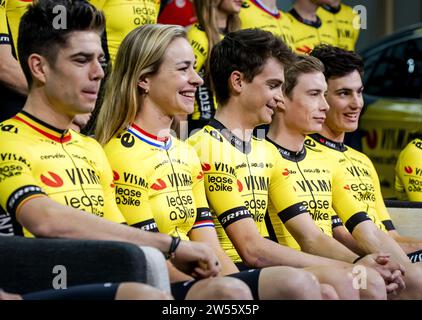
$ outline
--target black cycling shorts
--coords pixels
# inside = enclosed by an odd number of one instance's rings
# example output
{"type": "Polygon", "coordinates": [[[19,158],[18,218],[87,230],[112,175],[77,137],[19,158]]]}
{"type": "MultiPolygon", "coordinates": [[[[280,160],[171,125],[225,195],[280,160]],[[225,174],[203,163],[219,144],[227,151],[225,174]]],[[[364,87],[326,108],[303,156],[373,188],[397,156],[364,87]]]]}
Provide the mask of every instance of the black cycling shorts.
{"type": "MultiPolygon", "coordinates": [[[[233,277],[243,281],[247,284],[251,291],[254,299],[259,300],[259,294],[258,290],[259,282],[259,276],[262,269],[250,269],[225,276],[228,277],[233,277]]],[[[187,294],[191,288],[198,280],[191,280],[189,281],[173,283],[171,285],[171,292],[175,300],[184,300],[187,294]]]]}
{"type": "Polygon", "coordinates": [[[101,284],[94,284],[75,286],[70,287],[66,289],[59,289],[55,290],[53,289],[42,291],[35,292],[22,295],[23,300],[114,300],[116,295],[117,289],[120,284],[106,283],[101,284]]]}

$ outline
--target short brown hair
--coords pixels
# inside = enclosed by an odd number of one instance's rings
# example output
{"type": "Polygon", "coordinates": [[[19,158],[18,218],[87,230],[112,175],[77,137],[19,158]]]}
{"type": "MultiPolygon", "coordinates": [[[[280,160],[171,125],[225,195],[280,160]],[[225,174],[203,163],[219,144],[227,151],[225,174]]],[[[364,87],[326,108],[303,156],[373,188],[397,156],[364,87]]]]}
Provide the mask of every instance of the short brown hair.
{"type": "Polygon", "coordinates": [[[318,59],[314,57],[306,55],[298,55],[297,59],[292,64],[288,65],[285,69],[285,81],[283,85],[283,91],[284,95],[290,98],[293,90],[297,84],[297,80],[300,75],[320,72],[323,73],[324,71],[324,66],[322,62],[318,59]]]}

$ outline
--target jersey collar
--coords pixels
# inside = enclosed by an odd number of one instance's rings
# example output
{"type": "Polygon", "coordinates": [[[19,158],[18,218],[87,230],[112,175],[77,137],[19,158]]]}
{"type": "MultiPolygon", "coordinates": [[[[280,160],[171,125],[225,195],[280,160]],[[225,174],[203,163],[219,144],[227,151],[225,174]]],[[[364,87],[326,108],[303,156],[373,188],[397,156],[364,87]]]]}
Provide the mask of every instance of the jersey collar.
{"type": "Polygon", "coordinates": [[[172,144],[172,140],[170,136],[168,137],[158,137],[151,134],[142,129],[134,123],[128,128],[130,129],[126,130],[142,141],[150,145],[161,149],[168,150],[169,150],[172,144]]]}
{"type": "Polygon", "coordinates": [[[229,143],[241,152],[246,154],[250,153],[251,149],[251,141],[244,141],[240,139],[236,136],[220,122],[219,121],[215,119],[211,119],[208,125],[212,127],[218,131],[229,143]]]}
{"type": "Polygon", "coordinates": [[[315,141],[331,149],[333,149],[341,152],[345,152],[347,149],[346,145],[344,143],[340,142],[336,142],[329,139],[317,133],[315,133],[310,135],[315,141]]]}
{"type": "Polygon", "coordinates": [[[325,5],[321,5],[322,8],[331,13],[335,14],[339,13],[341,9],[341,5],[337,6],[339,7],[334,7],[327,4],[323,4],[325,5]]]}
{"type": "Polygon", "coordinates": [[[299,162],[303,160],[306,156],[306,148],[303,146],[302,150],[298,151],[299,152],[291,151],[281,146],[272,140],[268,137],[266,137],[266,140],[273,144],[277,149],[280,154],[284,159],[296,162],[299,162]]]}
{"type": "Polygon", "coordinates": [[[60,143],[64,143],[68,142],[72,139],[72,135],[68,129],[64,130],[56,128],[32,115],[27,112],[22,110],[12,118],[19,121],[23,123],[42,135],[56,142],[60,143]]]}
{"type": "Polygon", "coordinates": [[[278,19],[281,15],[279,10],[278,9],[276,13],[274,10],[272,10],[266,6],[258,0],[251,0],[251,4],[252,3],[258,7],[260,9],[274,17],[278,19]]]}
{"type": "Polygon", "coordinates": [[[316,28],[320,28],[322,24],[321,20],[318,15],[317,17],[316,15],[317,19],[316,21],[312,21],[307,19],[302,18],[297,11],[293,8],[288,12],[295,18],[295,19],[309,26],[316,28]]]}

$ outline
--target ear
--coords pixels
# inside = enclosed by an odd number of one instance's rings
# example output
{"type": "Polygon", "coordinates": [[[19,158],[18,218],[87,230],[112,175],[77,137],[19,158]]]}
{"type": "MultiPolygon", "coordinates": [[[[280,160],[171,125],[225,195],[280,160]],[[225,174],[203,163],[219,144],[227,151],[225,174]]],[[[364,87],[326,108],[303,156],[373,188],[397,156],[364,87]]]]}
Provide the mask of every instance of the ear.
{"type": "Polygon", "coordinates": [[[237,94],[240,94],[242,91],[244,87],[244,76],[242,72],[236,70],[231,73],[231,74],[228,81],[229,82],[229,86],[232,91],[237,94]]]}
{"type": "Polygon", "coordinates": [[[148,93],[150,89],[150,84],[149,77],[147,76],[143,76],[142,78],[138,80],[138,88],[142,89],[139,91],[143,93],[148,93]]]}
{"type": "Polygon", "coordinates": [[[49,65],[46,59],[40,55],[38,54],[32,53],[28,58],[28,62],[27,60],[28,66],[34,79],[44,84],[46,83],[46,80],[49,73],[49,65]]]}

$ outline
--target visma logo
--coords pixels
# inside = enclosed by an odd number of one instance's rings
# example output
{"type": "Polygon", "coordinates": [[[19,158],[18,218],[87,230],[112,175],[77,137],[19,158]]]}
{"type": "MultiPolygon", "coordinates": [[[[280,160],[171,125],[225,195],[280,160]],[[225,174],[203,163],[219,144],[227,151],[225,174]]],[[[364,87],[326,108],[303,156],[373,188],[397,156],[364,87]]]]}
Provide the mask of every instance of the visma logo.
{"type": "Polygon", "coordinates": [[[119,173],[113,170],[113,179],[114,181],[118,181],[120,178],[119,174],[117,174],[119,173]]]}
{"type": "Polygon", "coordinates": [[[347,185],[343,187],[345,188],[343,189],[350,190],[351,189],[349,185],[347,185]]]}
{"type": "Polygon", "coordinates": [[[204,164],[201,164],[202,169],[205,171],[210,171],[211,167],[211,165],[207,163],[202,163],[204,164]]]}
{"type": "Polygon", "coordinates": [[[40,176],[41,180],[44,184],[48,186],[57,188],[63,186],[63,181],[61,177],[56,174],[52,172],[48,171],[48,173],[50,177],[43,175],[40,176]]]}
{"type": "Polygon", "coordinates": [[[289,172],[288,168],[285,168],[283,172],[282,173],[283,176],[288,176],[290,172],[289,172]]]}
{"type": "Polygon", "coordinates": [[[243,188],[243,186],[241,182],[242,181],[237,180],[238,190],[240,192],[242,192],[243,188]]]}
{"type": "Polygon", "coordinates": [[[161,179],[157,179],[155,183],[151,185],[151,188],[157,191],[165,189],[167,187],[165,182],[161,179]]]}
{"type": "Polygon", "coordinates": [[[204,176],[204,172],[201,171],[197,176],[196,178],[199,180],[201,180],[204,176]]]}
{"type": "Polygon", "coordinates": [[[413,170],[410,166],[406,166],[405,168],[404,166],[404,171],[409,174],[410,174],[414,171],[413,170]]]}

